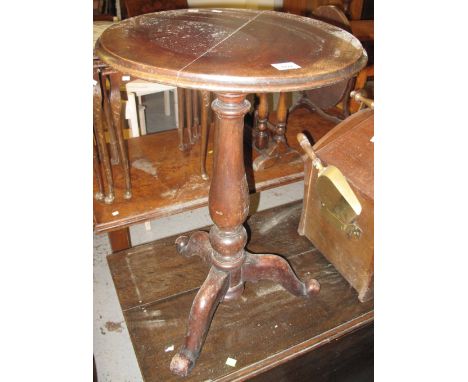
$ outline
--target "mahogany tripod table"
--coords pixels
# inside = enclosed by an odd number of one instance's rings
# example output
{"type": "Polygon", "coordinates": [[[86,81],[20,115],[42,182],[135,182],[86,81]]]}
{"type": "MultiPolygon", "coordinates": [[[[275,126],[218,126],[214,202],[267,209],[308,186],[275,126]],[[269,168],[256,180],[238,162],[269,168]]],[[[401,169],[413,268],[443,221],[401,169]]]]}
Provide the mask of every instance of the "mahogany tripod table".
{"type": "Polygon", "coordinates": [[[245,281],[274,280],[294,295],[308,297],[319,291],[320,285],[315,279],[299,280],[287,261],[278,255],[249,253],[245,249],[247,234],[243,225],[249,210],[248,188],[243,157],[243,134],[244,116],[251,107],[246,99],[247,93],[283,92],[310,89],[332,84],[352,76],[366,65],[367,56],[358,40],[350,34],[338,28],[313,19],[270,11],[219,9],[186,9],[147,14],[126,20],[108,28],[96,43],[96,54],[105,62],[116,70],[142,79],[190,89],[201,89],[215,92],[216,97],[211,106],[216,116],[216,134],[214,144],[214,165],[209,197],[209,211],[214,224],[209,233],[198,231],[190,237],[180,236],[176,242],[178,252],[186,256],[199,255],[212,266],[209,273],[194,300],[189,317],[185,343],[172,360],[170,367],[173,373],[186,376],[195,365],[217,306],[222,301],[241,297],[245,281]]]}

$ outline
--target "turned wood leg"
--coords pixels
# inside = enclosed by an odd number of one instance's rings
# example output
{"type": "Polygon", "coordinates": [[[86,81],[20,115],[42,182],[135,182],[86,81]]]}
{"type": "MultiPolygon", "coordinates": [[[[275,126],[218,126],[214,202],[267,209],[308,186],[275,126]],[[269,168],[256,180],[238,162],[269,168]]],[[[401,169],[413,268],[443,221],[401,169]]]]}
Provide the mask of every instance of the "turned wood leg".
{"type": "Polygon", "coordinates": [[[178,124],[177,129],[178,127],[179,145],[179,150],[184,151],[186,150],[187,146],[184,142],[184,122],[185,116],[184,118],[185,102],[185,89],[181,88],[177,88],[178,112],[178,124]]]}
{"type": "Polygon", "coordinates": [[[170,366],[172,372],[180,376],[187,376],[195,364],[204,342],[214,314],[217,307],[223,298],[229,285],[229,274],[213,267],[211,267],[210,271],[205,281],[198,292],[195,298],[190,312],[187,331],[184,344],[179,352],[172,359],[170,366]]]}
{"type": "Polygon", "coordinates": [[[200,131],[199,110],[199,99],[198,95],[199,91],[197,90],[193,90],[192,93],[192,100],[193,120],[193,132],[195,140],[197,140],[200,136],[200,131]]]}
{"type": "Polygon", "coordinates": [[[171,114],[170,94],[170,92],[171,91],[167,90],[163,92],[164,102],[164,110],[165,116],[170,116],[171,114]]]}
{"type": "Polygon", "coordinates": [[[127,92],[127,111],[126,116],[129,122],[132,133],[132,137],[138,137],[140,136],[140,132],[138,118],[137,108],[136,97],[135,93],[129,92],[127,92]]]}
{"type": "Polygon", "coordinates": [[[123,121],[124,107],[121,100],[120,90],[121,82],[121,73],[112,73],[109,77],[111,86],[110,101],[114,126],[118,145],[120,162],[122,166],[123,170],[125,186],[124,199],[130,199],[132,196],[130,174],[130,169],[127,149],[123,134],[123,121]]]}
{"type": "Polygon", "coordinates": [[[146,107],[143,103],[143,101],[142,96],[138,95],[137,96],[138,104],[137,102],[138,115],[139,123],[141,134],[142,135],[147,135],[146,118],[146,112],[145,114],[146,107]]]}
{"type": "Polygon", "coordinates": [[[201,94],[202,101],[201,104],[201,143],[200,156],[201,176],[204,180],[208,180],[208,176],[206,170],[207,149],[208,139],[208,118],[210,103],[210,95],[209,91],[203,90],[202,89],[201,94]]]}
{"type": "Polygon", "coordinates": [[[103,184],[102,179],[100,165],[97,154],[95,145],[93,142],[93,168],[97,183],[98,187],[98,191],[96,192],[94,196],[96,200],[103,200],[104,198],[103,184]]]}
{"type": "Polygon", "coordinates": [[[108,236],[110,243],[112,251],[113,252],[115,252],[131,248],[131,244],[130,233],[128,228],[124,228],[114,231],[108,232],[108,236]]]}
{"type": "Polygon", "coordinates": [[[259,104],[256,125],[257,133],[255,139],[255,147],[260,150],[267,148],[269,135],[268,132],[268,102],[266,93],[261,93],[258,95],[260,100],[259,104]]]}
{"type": "Polygon", "coordinates": [[[242,278],[244,282],[247,281],[255,282],[266,279],[277,282],[294,295],[299,296],[310,296],[316,294],[320,291],[320,285],[317,280],[312,278],[304,282],[298,279],[288,262],[283,258],[277,255],[259,254],[255,254],[247,253],[246,260],[242,266],[242,278]]]}
{"type": "Polygon", "coordinates": [[[287,93],[283,92],[280,92],[277,110],[277,123],[274,138],[273,138],[277,145],[281,146],[280,150],[284,150],[287,146],[285,135],[285,131],[287,118],[288,114],[287,103],[287,93]]]}
{"type": "Polygon", "coordinates": [[[192,91],[191,89],[185,89],[185,93],[186,121],[187,131],[189,140],[189,144],[193,144],[194,143],[193,139],[192,122],[192,91]]]}
{"type": "Polygon", "coordinates": [[[101,83],[103,98],[103,109],[106,123],[109,136],[110,154],[111,162],[114,165],[119,164],[119,160],[118,143],[115,128],[112,117],[111,107],[110,103],[109,94],[107,90],[106,79],[109,77],[103,73],[101,76],[101,83]]]}
{"type": "Polygon", "coordinates": [[[93,88],[93,114],[95,135],[98,148],[99,157],[101,161],[104,171],[104,175],[103,180],[105,193],[104,202],[107,204],[111,204],[115,198],[111,164],[109,158],[109,154],[105,137],[102,116],[102,96],[100,76],[96,69],[94,72],[94,79],[96,82],[93,88]]]}
{"type": "Polygon", "coordinates": [[[179,126],[178,103],[177,90],[177,89],[178,88],[175,88],[171,90],[168,92],[172,92],[173,96],[174,108],[174,117],[177,130],[179,126]]]}

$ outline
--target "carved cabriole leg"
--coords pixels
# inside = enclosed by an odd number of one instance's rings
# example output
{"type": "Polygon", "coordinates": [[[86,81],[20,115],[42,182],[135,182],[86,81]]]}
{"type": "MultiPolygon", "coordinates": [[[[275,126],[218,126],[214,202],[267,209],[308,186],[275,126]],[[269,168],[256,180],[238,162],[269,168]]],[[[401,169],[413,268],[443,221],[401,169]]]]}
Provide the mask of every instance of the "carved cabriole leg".
{"type": "Polygon", "coordinates": [[[185,98],[186,104],[185,102],[186,108],[186,119],[187,131],[189,139],[189,144],[193,144],[194,142],[193,138],[192,123],[192,90],[190,89],[185,89],[185,98]]]}
{"type": "Polygon", "coordinates": [[[253,165],[254,171],[262,170],[272,166],[279,160],[286,162],[290,162],[301,159],[300,155],[297,151],[290,148],[287,143],[285,136],[286,123],[288,112],[286,100],[287,93],[281,91],[280,93],[277,110],[277,123],[273,139],[275,143],[261,155],[254,160],[253,165]]]}
{"type": "Polygon", "coordinates": [[[196,142],[200,136],[200,131],[199,110],[199,99],[198,95],[199,91],[197,90],[193,90],[192,92],[192,96],[193,124],[193,132],[195,140],[196,142]]]}
{"type": "Polygon", "coordinates": [[[101,76],[101,82],[103,97],[103,107],[107,128],[109,135],[110,150],[111,162],[114,165],[119,164],[119,157],[117,137],[111,113],[111,108],[108,91],[107,90],[106,81],[107,75],[103,74],[101,76]]]}
{"type": "Polygon", "coordinates": [[[269,136],[268,131],[268,102],[266,93],[261,93],[258,95],[260,100],[258,110],[257,127],[256,125],[257,132],[255,140],[255,147],[260,150],[265,149],[268,145],[268,140],[269,136]]]}
{"type": "Polygon", "coordinates": [[[97,154],[95,145],[93,142],[93,166],[94,172],[98,186],[98,190],[95,194],[94,196],[96,200],[103,200],[104,198],[103,184],[102,179],[100,165],[97,154]]]}
{"type": "Polygon", "coordinates": [[[93,114],[95,134],[100,159],[104,169],[104,187],[105,193],[104,202],[107,204],[111,204],[114,199],[114,189],[111,166],[109,158],[109,154],[105,137],[102,116],[102,97],[100,77],[97,69],[94,73],[94,79],[96,82],[93,89],[93,114]]]}
{"type": "Polygon", "coordinates": [[[121,77],[121,73],[111,73],[110,76],[111,93],[110,91],[110,101],[112,112],[113,122],[115,129],[116,136],[118,144],[120,158],[120,162],[122,166],[124,175],[125,187],[124,196],[123,194],[124,199],[130,199],[132,196],[130,174],[130,169],[127,148],[124,140],[122,122],[123,124],[123,118],[124,110],[120,95],[121,77]]]}
{"type": "Polygon", "coordinates": [[[179,146],[179,150],[184,151],[186,150],[187,146],[184,142],[184,122],[185,116],[184,118],[185,102],[185,89],[181,88],[177,88],[178,110],[178,126],[179,146]]]}
{"type": "Polygon", "coordinates": [[[270,280],[280,284],[287,290],[294,295],[299,296],[309,296],[316,294],[320,291],[320,285],[317,280],[311,278],[305,282],[299,280],[287,261],[283,258],[277,255],[261,254],[254,254],[248,253],[246,260],[242,267],[242,278],[244,282],[250,281],[252,282],[256,282],[260,280],[270,280]]]}
{"type": "Polygon", "coordinates": [[[187,333],[184,344],[180,351],[173,357],[170,366],[172,372],[180,376],[187,376],[195,364],[209,329],[214,314],[216,309],[226,292],[229,284],[229,277],[228,273],[218,270],[213,265],[205,281],[198,292],[192,305],[189,317],[187,333]]]}
{"type": "Polygon", "coordinates": [[[201,176],[204,180],[208,180],[208,176],[206,172],[207,147],[208,139],[208,116],[210,104],[210,92],[202,89],[201,94],[202,101],[201,104],[201,143],[200,156],[201,164],[200,162],[201,168],[201,176]]]}

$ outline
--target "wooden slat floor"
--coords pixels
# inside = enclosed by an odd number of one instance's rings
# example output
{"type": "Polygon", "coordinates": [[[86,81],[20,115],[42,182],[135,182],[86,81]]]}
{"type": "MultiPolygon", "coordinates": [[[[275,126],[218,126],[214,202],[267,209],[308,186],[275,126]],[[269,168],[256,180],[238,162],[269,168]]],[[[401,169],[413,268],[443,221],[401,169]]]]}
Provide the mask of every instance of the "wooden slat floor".
{"type": "MultiPolygon", "coordinates": [[[[245,291],[238,301],[220,303],[198,362],[186,381],[233,381],[250,379],[270,381],[349,380],[351,371],[360,375],[359,381],[372,381],[373,327],[373,301],[359,303],[356,293],[307,239],[296,234],[303,203],[296,202],[252,215],[247,222],[249,237],[248,250],[255,253],[273,253],[285,255],[300,278],[312,274],[322,285],[320,294],[312,299],[294,297],[271,281],[261,281],[255,284],[247,283],[245,291]],[[237,359],[236,367],[231,367],[225,364],[228,357],[237,359]],[[363,373],[362,365],[367,365],[363,373]]],[[[183,380],[170,374],[169,365],[172,357],[183,342],[187,319],[194,296],[207,275],[208,268],[199,257],[187,258],[177,255],[174,244],[175,236],[109,255],[108,261],[121,306],[143,377],[145,382],[183,380]],[[164,351],[173,344],[176,351],[164,351]]]]}
{"type": "MultiPolygon", "coordinates": [[[[110,205],[94,200],[94,220],[96,232],[106,232],[150,220],[178,213],[207,205],[210,182],[202,179],[200,175],[200,143],[193,145],[190,151],[182,152],[178,150],[178,141],[176,129],[127,140],[131,170],[131,175],[133,196],[131,200],[124,200],[122,196],[124,189],[123,175],[120,166],[113,166],[116,200],[110,205]]],[[[254,173],[251,166],[252,162],[259,154],[251,149],[251,145],[246,144],[245,151],[247,178],[252,193],[294,182],[303,179],[303,163],[299,160],[293,163],[278,163],[268,169],[254,173]]],[[[288,117],[287,140],[292,147],[302,153],[296,138],[297,133],[305,131],[316,141],[335,125],[303,109],[298,109],[288,117]]],[[[211,176],[213,131],[210,131],[207,164],[207,171],[211,176]]],[[[270,121],[276,123],[275,114],[271,112],[270,121]]]]}

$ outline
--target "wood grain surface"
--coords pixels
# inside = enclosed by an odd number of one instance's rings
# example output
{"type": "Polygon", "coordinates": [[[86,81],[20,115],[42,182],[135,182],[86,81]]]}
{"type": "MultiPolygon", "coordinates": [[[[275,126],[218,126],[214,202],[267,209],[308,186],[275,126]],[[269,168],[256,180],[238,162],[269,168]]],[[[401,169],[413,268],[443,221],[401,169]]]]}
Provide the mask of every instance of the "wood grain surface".
{"type": "MultiPolygon", "coordinates": [[[[289,380],[288,376],[301,375],[302,380],[311,380],[331,370],[326,367],[329,361],[337,365],[361,354],[363,350],[371,351],[372,334],[369,328],[373,321],[373,302],[360,303],[355,292],[307,239],[298,235],[297,231],[302,203],[296,202],[250,216],[246,224],[249,235],[248,250],[257,253],[282,253],[291,264],[299,277],[311,275],[321,283],[321,293],[312,299],[295,297],[273,282],[247,283],[245,291],[238,300],[221,303],[216,313],[197,365],[185,381],[237,381],[255,378],[266,380],[264,376],[272,375],[274,381],[289,380]],[[228,357],[238,360],[234,368],[225,364],[228,357]],[[287,367],[294,364],[293,369],[287,367]]],[[[108,261],[116,289],[145,382],[181,380],[170,373],[169,362],[184,338],[186,321],[194,296],[207,275],[208,268],[199,257],[186,258],[177,254],[174,243],[176,237],[171,237],[110,255],[108,261]],[[176,346],[174,351],[165,351],[172,345],[176,346]]]]}
{"type": "Polygon", "coordinates": [[[245,93],[304,90],[332,84],[351,77],[364,67],[367,61],[367,55],[358,40],[348,32],[326,23],[308,18],[279,12],[232,9],[190,9],[150,13],[125,20],[105,30],[96,44],[96,54],[106,63],[120,72],[144,79],[181,87],[232,92],[236,91],[245,93]],[[279,70],[271,64],[292,62],[299,67],[287,70],[279,70]]]}

